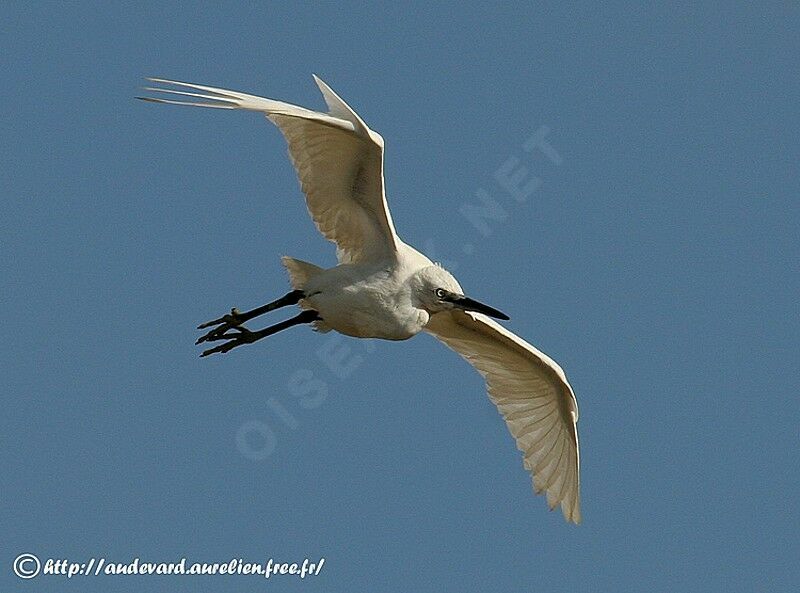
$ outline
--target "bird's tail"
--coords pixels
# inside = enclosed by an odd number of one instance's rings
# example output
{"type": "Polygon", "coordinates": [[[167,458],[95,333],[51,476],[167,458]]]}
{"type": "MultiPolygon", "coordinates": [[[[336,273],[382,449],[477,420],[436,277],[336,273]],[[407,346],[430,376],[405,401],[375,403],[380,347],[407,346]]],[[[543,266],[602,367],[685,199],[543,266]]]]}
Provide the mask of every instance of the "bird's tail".
{"type": "Polygon", "coordinates": [[[304,290],[307,281],[314,276],[323,271],[323,268],[307,262],[286,256],[280,258],[288,272],[292,288],[296,290],[304,290]]]}

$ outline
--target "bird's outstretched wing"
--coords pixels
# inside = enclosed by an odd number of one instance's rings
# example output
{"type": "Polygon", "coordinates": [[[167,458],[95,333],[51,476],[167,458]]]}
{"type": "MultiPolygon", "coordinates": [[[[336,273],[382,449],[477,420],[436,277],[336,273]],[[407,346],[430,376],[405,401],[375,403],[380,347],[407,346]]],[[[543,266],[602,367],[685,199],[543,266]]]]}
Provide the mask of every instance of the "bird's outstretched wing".
{"type": "Polygon", "coordinates": [[[337,245],[337,254],[341,263],[354,263],[393,257],[399,244],[385,198],[383,172],[384,143],[380,135],[369,129],[362,119],[321,80],[314,76],[329,108],[329,114],[322,113],[274,100],[223,89],[157,78],[148,78],[152,82],[173,86],[179,89],[147,87],[148,91],[166,93],[178,97],[171,99],[138,97],[146,101],[224,109],[243,109],[262,112],[280,129],[287,141],[291,160],[297,171],[302,189],[306,195],[308,209],[319,231],[337,245]]]}
{"type": "Polygon", "coordinates": [[[574,394],[561,368],[550,358],[514,334],[482,314],[455,310],[433,315],[425,329],[470,362],[486,379],[489,395],[498,408],[524,457],[524,467],[533,474],[533,483],[536,493],[546,492],[549,506],[553,509],[560,503],[566,520],[580,523],[579,474],[579,451],[577,429],[578,410],[574,394]]]}

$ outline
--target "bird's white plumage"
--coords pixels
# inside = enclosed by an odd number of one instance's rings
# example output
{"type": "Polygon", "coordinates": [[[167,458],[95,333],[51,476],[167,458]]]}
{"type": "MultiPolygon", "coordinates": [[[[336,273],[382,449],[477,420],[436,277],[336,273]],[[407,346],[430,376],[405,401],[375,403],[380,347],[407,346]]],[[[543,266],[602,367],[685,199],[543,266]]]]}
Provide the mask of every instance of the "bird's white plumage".
{"type": "Polygon", "coordinates": [[[405,339],[423,328],[465,358],[485,377],[490,398],[496,404],[523,455],[525,469],[532,473],[535,492],[545,492],[551,509],[560,504],[566,520],[578,523],[581,519],[577,401],[562,369],[550,358],[485,315],[435,300],[432,288],[440,287],[456,293],[461,287],[449,273],[434,266],[430,259],[398,239],[385,198],[383,171],[384,141],[328,85],[314,76],[330,111],[326,114],[274,100],[218,88],[155,78],[149,80],[183,89],[151,88],[147,90],[175,95],[182,100],[141,97],[147,101],[224,109],[242,109],[260,112],[278,126],[288,143],[290,157],[297,171],[310,214],[321,233],[336,244],[340,265],[328,270],[291,258],[283,258],[295,289],[309,289],[300,305],[321,312],[320,326],[350,335],[405,339]]]}
{"type": "Polygon", "coordinates": [[[576,523],[580,522],[579,478],[579,449],[576,423],[578,419],[577,402],[562,369],[551,359],[523,340],[491,319],[479,313],[454,310],[433,315],[425,329],[462,356],[480,372],[486,380],[490,398],[497,406],[523,455],[524,467],[533,474],[533,484],[537,493],[545,492],[551,509],[560,504],[565,518],[576,523]]]}
{"type": "Polygon", "coordinates": [[[291,160],[298,174],[310,214],[320,232],[336,244],[339,261],[346,264],[394,258],[400,241],[396,234],[385,198],[383,172],[383,139],[368,128],[361,118],[322,81],[314,77],[331,111],[328,115],[286,103],[225,89],[157,78],[149,79],[155,82],[202,91],[207,94],[152,87],[148,90],[208,101],[203,102],[145,98],[155,102],[229,109],[242,109],[262,112],[280,129],[287,141],[291,160]]]}

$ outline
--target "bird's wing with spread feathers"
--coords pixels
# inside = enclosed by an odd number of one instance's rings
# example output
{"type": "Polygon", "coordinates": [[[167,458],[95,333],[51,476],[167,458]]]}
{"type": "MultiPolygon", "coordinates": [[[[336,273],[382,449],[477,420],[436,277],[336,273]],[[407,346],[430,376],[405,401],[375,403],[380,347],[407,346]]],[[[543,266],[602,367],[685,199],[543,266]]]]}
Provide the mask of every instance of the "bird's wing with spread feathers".
{"type": "Polygon", "coordinates": [[[395,257],[400,241],[395,232],[385,197],[383,171],[384,142],[381,136],[369,129],[362,119],[321,80],[314,76],[329,108],[329,113],[325,114],[282,102],[224,89],[157,78],[148,78],[153,82],[178,88],[146,87],[148,91],[169,94],[174,98],[138,97],[146,101],[224,109],[242,109],[260,112],[277,125],[287,141],[291,160],[298,174],[310,214],[322,235],[336,244],[339,262],[354,263],[395,257]]]}
{"type": "Polygon", "coordinates": [[[525,468],[532,473],[534,490],[538,493],[545,492],[551,509],[560,504],[565,518],[575,523],[580,523],[580,500],[579,451],[577,429],[578,410],[574,394],[561,368],[546,355],[484,315],[477,313],[454,310],[433,315],[425,329],[470,362],[485,377],[490,398],[497,406],[523,455],[525,468]]]}

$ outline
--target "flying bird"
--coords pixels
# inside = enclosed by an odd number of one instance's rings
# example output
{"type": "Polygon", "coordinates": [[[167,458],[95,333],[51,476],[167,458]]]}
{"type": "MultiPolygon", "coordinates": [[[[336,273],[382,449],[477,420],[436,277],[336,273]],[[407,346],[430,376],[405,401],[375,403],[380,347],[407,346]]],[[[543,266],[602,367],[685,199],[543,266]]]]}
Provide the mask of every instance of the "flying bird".
{"type": "Polygon", "coordinates": [[[244,313],[236,309],[197,328],[210,329],[196,343],[221,343],[202,352],[201,357],[226,352],[299,324],[310,324],[320,332],[333,330],[352,337],[406,340],[425,330],[466,359],[485,378],[490,399],[496,404],[523,455],[523,467],[531,473],[536,494],[545,492],[551,510],[560,504],[566,520],[580,523],[578,412],[575,396],[562,369],[555,361],[492,319],[509,320],[505,314],[466,295],[453,275],[399,238],[386,202],[384,182],[384,140],[325,83],[314,75],[329,110],[326,114],[283,102],[219,88],[157,78],[146,79],[160,86],[144,87],[149,92],[170,94],[170,98],[137,97],[146,101],[221,109],[241,109],[262,113],[283,133],[313,221],[322,235],[336,245],[338,265],[327,269],[290,257],[281,258],[290,278],[292,291],[274,301],[244,313]],[[293,304],[301,309],[297,316],[257,331],[246,328],[244,324],[257,316],[293,304]]]}

